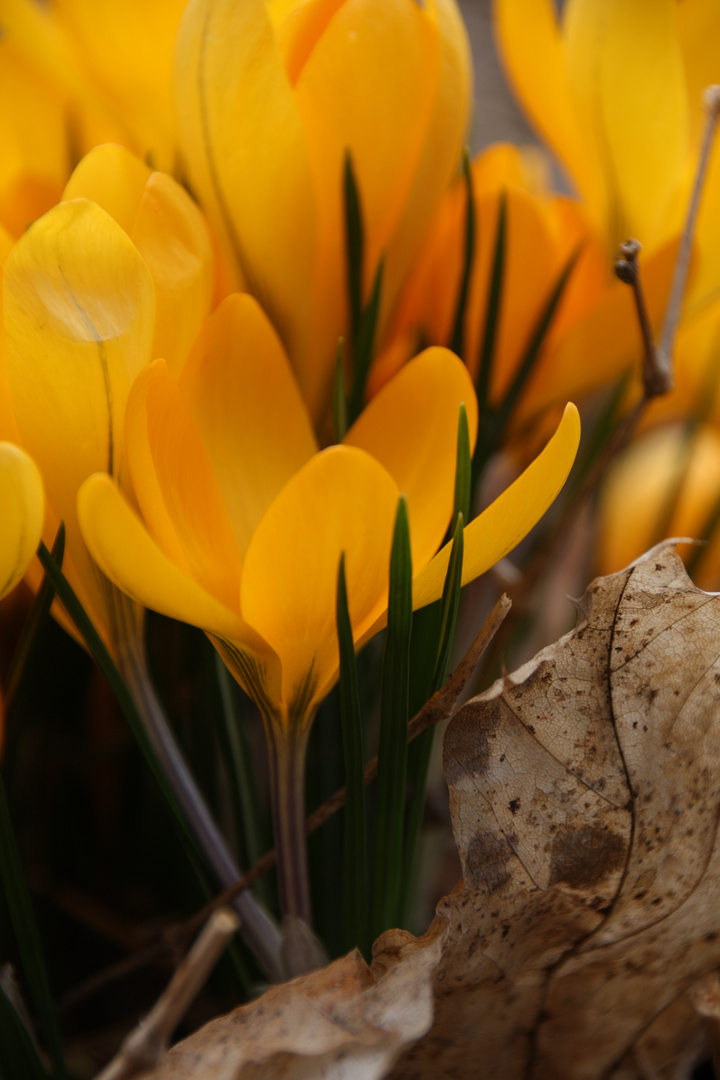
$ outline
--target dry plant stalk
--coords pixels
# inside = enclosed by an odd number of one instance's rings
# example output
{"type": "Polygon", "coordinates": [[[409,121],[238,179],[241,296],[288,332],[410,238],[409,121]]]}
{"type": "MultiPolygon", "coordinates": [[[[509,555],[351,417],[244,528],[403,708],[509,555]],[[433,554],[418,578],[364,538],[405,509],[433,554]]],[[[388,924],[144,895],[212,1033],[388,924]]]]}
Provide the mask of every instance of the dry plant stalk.
{"type": "Polygon", "coordinates": [[[167,1049],[171,1036],[187,1009],[204,985],[213,967],[239,925],[239,919],[233,911],[226,907],[213,912],[199,937],[151,1011],[125,1039],[118,1053],[98,1076],[96,1080],[126,1080],[144,1072],[158,1064],[167,1049]]]}

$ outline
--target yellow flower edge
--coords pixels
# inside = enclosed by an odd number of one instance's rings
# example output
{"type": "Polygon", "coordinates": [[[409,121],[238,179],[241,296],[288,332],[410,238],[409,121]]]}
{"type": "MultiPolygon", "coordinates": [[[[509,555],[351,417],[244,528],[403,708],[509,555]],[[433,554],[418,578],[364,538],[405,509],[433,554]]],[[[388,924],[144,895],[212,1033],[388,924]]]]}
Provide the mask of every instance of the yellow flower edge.
{"type": "Polygon", "coordinates": [[[3,515],[2,526],[0,530],[0,599],[8,594],[22,579],[36,551],[40,541],[44,517],[44,497],[42,480],[38,469],[33,460],[22,450],[12,443],[0,442],[0,503],[3,515]]]}

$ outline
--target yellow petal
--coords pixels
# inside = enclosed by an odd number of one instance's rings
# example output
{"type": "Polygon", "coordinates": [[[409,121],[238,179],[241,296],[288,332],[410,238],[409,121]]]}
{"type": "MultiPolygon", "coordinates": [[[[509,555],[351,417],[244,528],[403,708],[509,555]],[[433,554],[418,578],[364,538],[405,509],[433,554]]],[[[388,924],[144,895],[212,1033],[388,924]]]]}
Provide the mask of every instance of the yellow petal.
{"type": "Polygon", "coordinates": [[[93,200],[111,215],[134,242],[150,271],[156,289],[156,316],[151,357],[165,359],[174,375],[178,371],[209,312],[214,284],[214,257],[208,230],[202,215],[185,190],[166,174],[152,171],[124,147],[108,144],[92,150],[78,165],[66,187],[64,199],[83,197],[93,200]]]}
{"type": "Polygon", "coordinates": [[[241,557],[245,552],[258,522],[282,487],[318,449],[299,389],[279,339],[257,302],[251,296],[234,294],[226,299],[208,320],[179,381],[181,391],[197,425],[223,495],[241,557]]]}
{"type": "Polygon", "coordinates": [[[634,235],[640,238],[647,249],[652,249],[681,225],[683,206],[676,202],[677,187],[684,175],[689,147],[689,124],[686,86],[677,28],[677,0],[573,0],[564,11],[565,50],[571,99],[583,129],[598,148],[609,191],[608,228],[611,247],[634,235]]]}
{"type": "Polygon", "coordinates": [[[67,137],[67,100],[44,71],[38,71],[27,64],[4,34],[0,43],[0,144],[3,148],[0,160],[0,220],[14,237],[20,236],[29,225],[58,201],[70,167],[67,137]]]}
{"type": "MultiPolygon", "coordinates": [[[[344,275],[337,272],[344,259],[343,165],[347,149],[351,154],[361,202],[365,235],[365,292],[369,290],[382,250],[389,247],[415,179],[438,87],[439,41],[435,23],[423,6],[405,0],[355,0],[340,7],[316,43],[296,82],[295,95],[310,153],[319,214],[315,321],[295,358],[304,394],[314,415],[326,404],[337,338],[345,330],[346,290],[344,275]]],[[[387,266],[384,282],[384,302],[391,303],[397,290],[396,271],[387,266]]],[[[447,164],[441,159],[434,162],[445,184],[456,161],[447,164]]],[[[413,223],[415,231],[414,251],[429,217],[420,222],[417,213],[413,223]]],[[[388,252],[388,263],[395,258],[395,251],[388,252]]],[[[430,187],[435,192],[437,171],[430,187]]]]}
{"type": "Polygon", "coordinates": [[[2,524],[0,528],[0,598],[6,595],[22,579],[39,545],[43,525],[44,507],[43,486],[39,471],[31,458],[15,445],[7,442],[0,442],[0,505],[2,509],[2,524]]]}
{"type": "Polygon", "coordinates": [[[575,108],[568,71],[565,46],[558,22],[554,0],[534,0],[529,4],[519,0],[494,0],[494,21],[499,49],[505,70],[524,109],[546,142],[555,150],[583,196],[589,203],[598,226],[605,227],[607,197],[604,174],[598,150],[592,135],[583,129],[575,108]]]}
{"type": "Polygon", "coordinates": [[[82,199],[60,204],[32,226],[13,248],[5,265],[4,294],[7,361],[14,410],[22,442],[40,466],[49,503],[66,524],[68,550],[82,547],[77,530],[76,496],[83,479],[97,470],[119,475],[123,454],[123,421],[128,390],[137,371],[149,358],[154,318],[154,289],[146,265],[123,230],[98,206],[82,199]]]}
{"type": "Polygon", "coordinates": [[[86,198],[96,203],[110,215],[126,233],[130,235],[146,185],[152,173],[151,169],[127,149],[115,144],[106,144],[89,151],[77,165],[66,185],[63,195],[65,201],[77,198],[86,198]]]}
{"type": "MultiPolygon", "coordinates": [[[[545,513],[561,489],[572,467],[579,443],[580,423],[578,412],[574,405],[568,404],[557,430],[545,448],[513,484],[465,528],[462,583],[466,584],[479,576],[510,552],[527,534],[545,513]]],[[[429,564],[417,574],[413,581],[413,606],[415,610],[441,597],[452,544],[447,544],[429,564]]],[[[384,621],[374,627],[365,639],[382,627],[384,621]]]]}
{"type": "Polygon", "coordinates": [[[272,19],[278,43],[290,83],[294,86],[313,49],[333,16],[346,0],[306,0],[298,5],[297,0],[268,0],[267,7],[272,19]]]}
{"type": "Polygon", "coordinates": [[[152,534],[168,556],[188,570],[198,583],[230,609],[237,608],[241,561],[213,467],[193,419],[164,361],[159,359],[141,373],[132,389],[127,410],[127,449],[129,470],[138,504],[152,534]]]}
{"type": "Polygon", "coordinates": [[[72,41],[77,58],[95,87],[100,88],[113,111],[122,119],[138,153],[152,160],[155,167],[171,172],[176,162],[175,125],[172,95],[172,69],[174,44],[186,0],[123,0],[122,5],[109,0],[53,0],[52,6],[64,31],[72,41]]]}
{"type": "Polygon", "coordinates": [[[262,647],[253,631],[247,627],[237,613],[226,607],[176,565],[161,551],[111,479],[106,474],[95,474],[82,485],[78,495],[78,514],[85,542],[94,560],[109,580],[142,605],[171,617],[202,628],[209,633],[242,643],[249,648],[262,647]]]}
{"type": "Polygon", "coordinates": [[[242,616],[272,647],[281,659],[283,704],[288,717],[300,720],[323,697],[336,677],[338,661],[335,615],[337,573],[341,552],[345,552],[350,617],[357,638],[386,606],[391,540],[399,492],[385,468],[364,452],[350,447],[333,447],[312,458],[284,488],[260,522],[247,551],[241,587],[242,616]]]}
{"type": "Polygon", "coordinates": [[[474,449],[478,421],[477,404],[474,389],[466,366],[449,350],[436,347],[426,350],[402,369],[368,404],[345,438],[345,444],[362,448],[380,461],[394,479],[400,491],[407,495],[413,565],[420,568],[434,555],[448,527],[453,507],[459,406],[465,404],[468,416],[471,444],[474,449]]]}
{"type": "Polygon", "coordinates": [[[190,0],[182,23],[176,49],[176,92],[181,142],[192,188],[220,235],[237,268],[244,268],[251,286],[287,343],[298,332],[310,300],[312,268],[314,259],[315,202],[305,139],[293,94],[264,0],[190,0]]]}
{"type": "Polygon", "coordinates": [[[154,358],[163,357],[173,373],[177,374],[210,310],[214,284],[214,257],[207,226],[199,210],[182,187],[166,174],[154,172],[148,181],[130,235],[147,264],[156,287],[157,309],[152,353],[154,358]]]}
{"type": "Polygon", "coordinates": [[[472,69],[470,48],[464,23],[454,0],[431,0],[425,7],[428,17],[435,23],[439,50],[434,98],[411,185],[403,201],[402,210],[392,236],[385,242],[388,252],[386,272],[384,276],[384,316],[392,309],[397,294],[413,262],[420,243],[453,176],[459,171],[462,148],[467,135],[472,99],[472,69]]]}

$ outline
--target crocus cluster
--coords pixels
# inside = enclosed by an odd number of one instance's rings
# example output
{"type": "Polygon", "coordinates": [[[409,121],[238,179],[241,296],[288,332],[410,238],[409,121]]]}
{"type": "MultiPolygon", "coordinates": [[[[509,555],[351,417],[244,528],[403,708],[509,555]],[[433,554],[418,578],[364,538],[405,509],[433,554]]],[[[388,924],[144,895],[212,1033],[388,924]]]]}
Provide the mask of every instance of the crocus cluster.
{"type": "MultiPolygon", "coordinates": [[[[204,629],[264,719],[276,790],[292,777],[301,816],[303,752],[314,714],[338,677],[335,599],[338,565],[344,555],[352,636],[357,650],[386,624],[391,541],[399,501],[404,495],[409,516],[414,608],[440,598],[450,557],[445,537],[453,515],[459,414],[464,406],[473,448],[479,423],[474,381],[489,249],[483,240],[466,319],[469,353],[462,359],[449,350],[448,315],[458,279],[458,177],[470,110],[471,78],[468,41],[454,0],[195,0],[153,5],[2,0],[3,120],[11,149],[0,168],[3,312],[0,388],[0,463],[3,506],[0,584],[5,592],[25,574],[42,529],[48,545],[62,520],[67,534],[63,573],[132,686],[132,658],[142,651],[142,612],[147,607],[204,629]],[[364,305],[383,265],[375,333],[381,346],[363,409],[337,443],[328,436],[339,337],[352,337],[346,224],[348,171],[356,187],[361,218],[360,293],[364,305]]],[[[519,350],[518,335],[587,231],[587,210],[535,188],[516,154],[508,148],[476,164],[480,238],[497,218],[499,191],[507,186],[512,254],[500,336],[504,360],[493,377],[492,394],[500,394],[519,350]],[[541,251],[541,273],[526,271],[541,251]]],[[[570,404],[544,450],[498,499],[465,526],[462,582],[473,580],[513,549],[553,502],[573,463],[579,439],[578,411],[570,404]]],[[[586,294],[602,273],[592,244],[580,258],[571,305],[554,332],[562,340],[589,306],[586,294]]],[[[36,587],[40,568],[31,565],[27,580],[36,587]]]]}

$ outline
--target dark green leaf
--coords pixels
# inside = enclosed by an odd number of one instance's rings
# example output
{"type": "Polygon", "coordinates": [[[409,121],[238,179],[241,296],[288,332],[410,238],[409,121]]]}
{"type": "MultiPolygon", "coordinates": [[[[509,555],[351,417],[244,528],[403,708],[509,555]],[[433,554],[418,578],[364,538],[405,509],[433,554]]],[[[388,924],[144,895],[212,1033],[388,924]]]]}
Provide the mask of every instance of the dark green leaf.
{"type": "Polygon", "coordinates": [[[367,381],[373,357],[382,290],[384,267],[384,253],[380,259],[375,276],[370,299],[362,314],[358,332],[353,341],[353,379],[350,397],[348,423],[352,424],[362,411],[367,381]]]}
{"type": "Polygon", "coordinates": [[[338,571],[336,618],[339,652],[339,692],[345,766],[346,801],[344,815],[343,884],[346,948],[359,947],[369,960],[369,943],[367,939],[367,911],[368,887],[365,784],[364,779],[365,754],[356,660],[348,602],[344,558],[342,554],[338,571]]]}
{"type": "MultiPolygon", "coordinates": [[[[222,753],[227,766],[228,779],[237,833],[246,866],[253,866],[269,846],[265,833],[263,816],[260,806],[252,758],[245,734],[242,718],[238,713],[236,685],[223,661],[216,651],[212,648],[212,665],[217,687],[218,704],[216,730],[222,753]]],[[[265,877],[254,883],[253,890],[259,898],[269,906],[271,901],[265,877]]]]}
{"type": "Polygon", "coordinates": [[[475,223],[476,219],[472,172],[468,151],[466,147],[463,154],[463,173],[466,190],[465,239],[463,268],[457,302],[454,323],[449,347],[461,358],[465,359],[464,354],[464,329],[466,312],[473,266],[475,247],[475,223]]]}
{"type": "Polygon", "coordinates": [[[364,255],[364,239],[362,214],[359,194],[350,152],[346,151],[345,157],[343,179],[347,280],[348,294],[353,342],[358,339],[363,308],[362,288],[364,255]]]}
{"type": "Polygon", "coordinates": [[[398,923],[402,867],[403,833],[407,770],[407,731],[409,720],[409,677],[412,618],[412,566],[406,497],[401,496],[397,511],[390,566],[388,620],[383,661],[375,823],[375,872],[371,929],[373,939],[385,929],[398,923]]]}
{"type": "Polygon", "coordinates": [[[456,461],[453,517],[451,527],[451,534],[455,533],[457,521],[460,515],[466,523],[470,520],[472,489],[472,464],[469,429],[465,404],[461,403],[459,409],[456,461]]]}
{"type": "Polygon", "coordinates": [[[514,378],[499,408],[493,413],[487,410],[484,423],[481,415],[479,436],[473,461],[473,487],[478,480],[493,452],[500,446],[508,424],[526,386],[534,371],[550,328],[579,254],[579,248],[570,257],[561,272],[533,329],[514,378]]]}
{"type": "MultiPolygon", "coordinates": [[[[409,903],[416,876],[415,869],[424,809],[428,771],[434,743],[435,731],[433,726],[418,736],[409,749],[409,773],[413,786],[407,824],[402,887],[402,922],[406,922],[409,903]]],[[[446,681],[457,620],[461,589],[464,542],[464,517],[460,512],[456,518],[452,549],[443,588],[437,637],[437,649],[429,697],[442,687],[446,681]]]]}
{"type": "Polygon", "coordinates": [[[487,410],[489,393],[502,297],[504,278],[504,268],[506,251],[507,203],[504,189],[500,194],[493,258],[486,305],[484,330],[476,386],[481,425],[487,410]]]}

